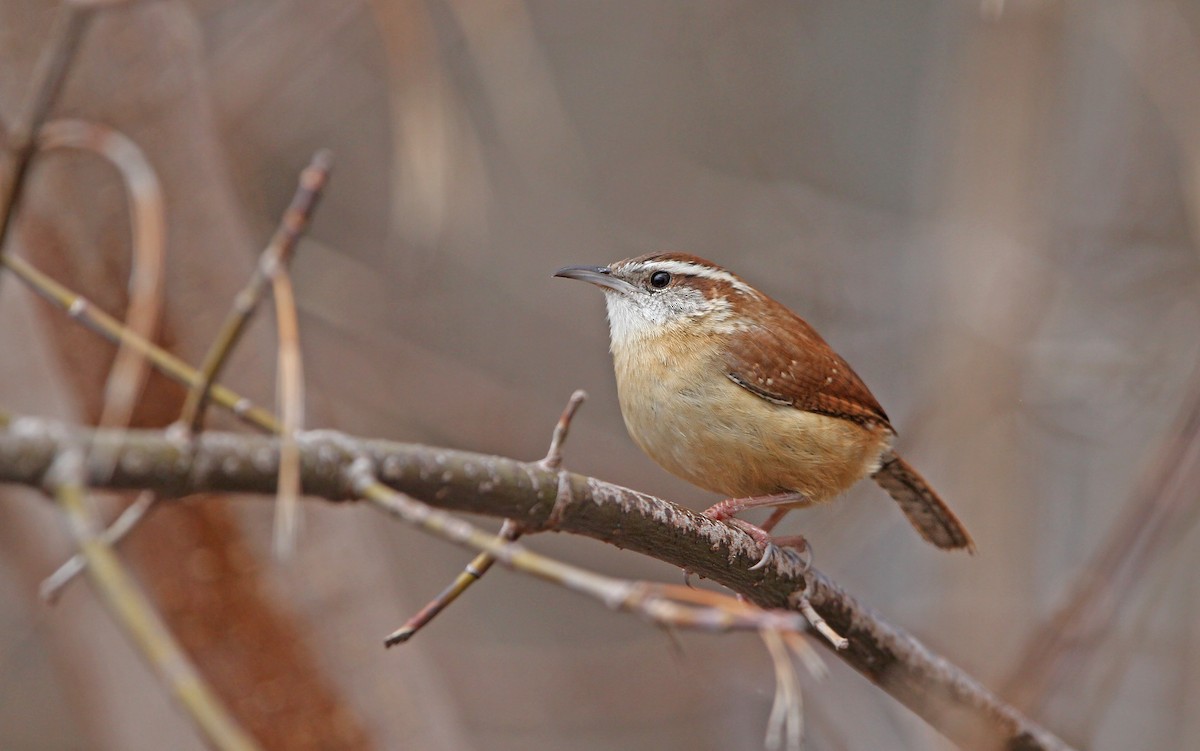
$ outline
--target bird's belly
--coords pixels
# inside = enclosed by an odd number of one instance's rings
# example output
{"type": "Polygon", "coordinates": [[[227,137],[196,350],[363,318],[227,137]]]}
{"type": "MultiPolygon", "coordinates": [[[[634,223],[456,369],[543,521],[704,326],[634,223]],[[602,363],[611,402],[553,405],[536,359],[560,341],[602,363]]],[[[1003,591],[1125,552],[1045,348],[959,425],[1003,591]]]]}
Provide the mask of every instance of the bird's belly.
{"type": "Polygon", "coordinates": [[[880,456],[890,443],[891,431],[882,426],[871,430],[853,422],[768,402],[732,382],[718,366],[691,370],[676,368],[618,368],[618,390],[625,422],[633,439],[648,455],[667,470],[703,488],[731,497],[750,497],[790,492],[802,493],[810,503],[831,499],[877,468],[880,456]]]}

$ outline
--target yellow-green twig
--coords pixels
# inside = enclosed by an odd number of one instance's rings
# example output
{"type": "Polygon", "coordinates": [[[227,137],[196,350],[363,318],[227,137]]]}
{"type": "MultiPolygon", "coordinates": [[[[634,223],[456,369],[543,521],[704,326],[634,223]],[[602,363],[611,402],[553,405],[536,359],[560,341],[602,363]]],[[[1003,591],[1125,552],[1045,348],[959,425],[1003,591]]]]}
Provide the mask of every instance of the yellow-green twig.
{"type": "MultiPolygon", "coordinates": [[[[116,319],[85,298],[45,274],[23,259],[11,253],[3,255],[2,264],[43,297],[114,343],[123,343],[139,352],[163,373],[186,386],[193,386],[201,382],[201,373],[184,361],[145,339],[130,332],[116,319]]],[[[269,432],[278,432],[279,424],[274,415],[224,386],[214,384],[209,391],[213,400],[247,422],[269,432]]]]}
{"type": "Polygon", "coordinates": [[[298,497],[300,492],[300,454],[296,439],[299,430],[303,430],[304,383],[295,300],[290,277],[285,266],[277,263],[270,271],[276,314],[278,349],[277,399],[281,417],[280,454],[276,508],[273,535],[274,547],[277,557],[286,558],[293,552],[299,521],[298,497]]]}
{"type": "MultiPolygon", "coordinates": [[[[485,574],[495,564],[495,558],[488,553],[482,552],[475,557],[454,580],[399,628],[385,638],[385,646],[389,647],[406,642],[461,595],[485,574]]],[[[521,534],[519,525],[512,520],[506,520],[498,534],[499,539],[508,542],[515,542],[521,534]]]]}
{"type": "Polygon", "coordinates": [[[95,533],[86,502],[83,475],[83,451],[77,448],[65,451],[57,458],[49,478],[55,497],[68,519],[69,526],[86,560],[88,574],[109,611],[121,624],[135,646],[168,687],[180,705],[214,747],[226,751],[251,751],[260,747],[235,721],[177,643],[153,606],[110,547],[95,533]]]}

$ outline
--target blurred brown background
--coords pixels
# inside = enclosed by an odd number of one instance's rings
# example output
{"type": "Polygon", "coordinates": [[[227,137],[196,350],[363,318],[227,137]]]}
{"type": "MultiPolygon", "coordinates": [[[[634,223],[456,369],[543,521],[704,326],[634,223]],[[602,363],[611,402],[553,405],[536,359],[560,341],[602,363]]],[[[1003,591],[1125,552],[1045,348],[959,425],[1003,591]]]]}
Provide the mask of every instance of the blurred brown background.
{"type": "MultiPolygon", "coordinates": [[[[942,554],[922,544],[880,489],[864,484],[839,504],[788,518],[813,541],[819,566],[880,612],[995,689],[1021,693],[1020,657],[1121,525],[1140,478],[1151,478],[1195,386],[1200,342],[1200,5],[1172,0],[815,2],[440,0],[162,2],[118,6],[95,17],[54,113],[108,123],[137,141],[161,177],[168,206],[166,342],[197,363],[316,147],[335,151],[335,176],[295,262],[312,426],[537,459],[572,388],[591,393],[567,447],[567,467],[702,508],[715,500],[660,471],[626,438],[616,403],[600,294],[549,276],[560,264],[606,262],[660,248],[688,250],[730,267],[812,321],[870,384],[900,431],[900,447],[959,512],[979,543],[976,557],[942,554]]],[[[774,683],[761,642],[751,636],[668,635],[553,587],[499,570],[407,646],[384,652],[381,639],[442,586],[470,556],[362,509],[308,503],[299,559],[284,565],[269,558],[270,503],[211,498],[159,513],[122,548],[204,670],[274,746],[442,749],[759,749],[774,683]]],[[[0,745],[7,749],[192,749],[202,744],[83,584],[52,609],[36,601],[36,586],[71,550],[60,522],[35,494],[4,488],[0,516],[0,745]]],[[[1114,553],[1138,559],[1114,585],[1095,647],[1065,655],[1066,670],[1029,710],[1069,741],[1094,749],[1200,749],[1196,495],[1199,460],[1190,452],[1159,502],[1188,497],[1151,540],[1114,553]]],[[[13,248],[119,313],[127,266],[128,223],[120,181],[93,156],[55,153],[38,162],[13,248]]],[[[5,275],[0,280],[0,404],[16,412],[92,420],[110,349],[76,330],[5,275]]],[[[935,731],[831,657],[831,679],[804,684],[808,749],[944,749],[935,731]]],[[[0,1],[0,112],[8,122],[23,102],[55,8],[37,0],[0,1]]],[[[679,571],[586,540],[550,535],[529,540],[534,549],[613,574],[677,582],[679,571]]],[[[265,404],[274,403],[270,315],[263,316],[225,381],[265,404]]],[[[169,422],[179,394],[157,387],[140,424],[169,422]]]]}

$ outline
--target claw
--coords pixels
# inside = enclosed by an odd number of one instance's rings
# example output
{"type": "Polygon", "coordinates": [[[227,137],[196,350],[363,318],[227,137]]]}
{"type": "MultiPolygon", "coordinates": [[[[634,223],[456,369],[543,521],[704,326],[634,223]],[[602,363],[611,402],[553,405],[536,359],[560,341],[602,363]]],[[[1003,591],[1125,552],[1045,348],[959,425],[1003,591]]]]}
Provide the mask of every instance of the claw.
{"type": "Polygon", "coordinates": [[[795,537],[777,538],[776,544],[794,561],[798,564],[805,573],[811,568],[813,557],[813,550],[807,539],[802,536],[793,536],[795,537]]]}
{"type": "Polygon", "coordinates": [[[812,548],[805,538],[798,536],[796,537],[778,538],[778,541],[769,539],[763,542],[763,553],[759,561],[748,569],[752,571],[765,569],[777,555],[783,555],[801,568],[802,572],[807,572],[811,567],[813,555],[812,548]]]}
{"type": "Polygon", "coordinates": [[[754,571],[763,569],[769,564],[773,557],[779,553],[779,547],[771,541],[767,541],[764,546],[762,555],[759,561],[748,569],[754,571]]]}

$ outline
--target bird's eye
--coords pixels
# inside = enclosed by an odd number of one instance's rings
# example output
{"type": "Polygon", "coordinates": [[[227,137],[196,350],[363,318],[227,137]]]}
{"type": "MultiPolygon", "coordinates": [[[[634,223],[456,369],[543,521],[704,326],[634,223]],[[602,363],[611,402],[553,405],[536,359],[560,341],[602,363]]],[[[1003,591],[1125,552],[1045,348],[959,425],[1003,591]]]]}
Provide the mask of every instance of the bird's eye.
{"type": "Polygon", "coordinates": [[[671,280],[671,274],[665,271],[656,271],[649,278],[651,286],[657,289],[661,289],[667,286],[671,280]]]}

